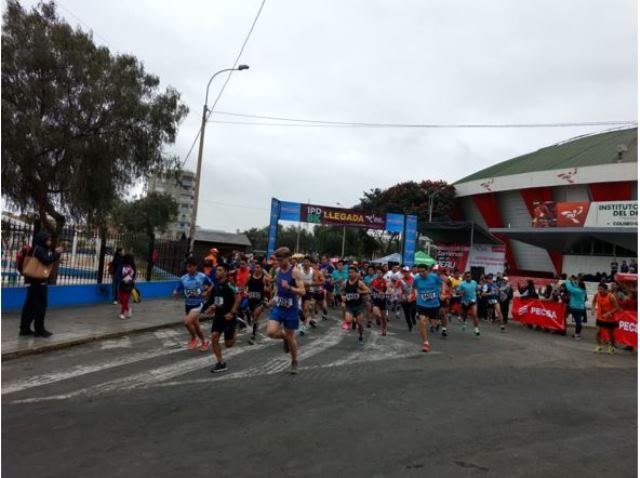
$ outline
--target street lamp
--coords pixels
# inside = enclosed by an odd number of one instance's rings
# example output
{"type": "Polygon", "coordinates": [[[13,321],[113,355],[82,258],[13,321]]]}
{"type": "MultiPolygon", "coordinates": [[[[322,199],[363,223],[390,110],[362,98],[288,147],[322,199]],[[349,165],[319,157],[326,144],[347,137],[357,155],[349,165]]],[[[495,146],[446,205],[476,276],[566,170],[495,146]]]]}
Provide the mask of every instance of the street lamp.
{"type": "Polygon", "coordinates": [[[203,150],[205,129],[207,119],[208,107],[208,98],[210,85],[215,77],[221,73],[233,71],[240,71],[249,69],[249,66],[243,64],[233,68],[222,69],[211,76],[207,85],[201,125],[199,146],[197,166],[195,181],[195,192],[194,203],[190,233],[190,251],[193,253],[195,238],[196,223],[199,199],[199,195],[201,172],[203,150]]]}
{"type": "Polygon", "coordinates": [[[446,188],[446,186],[440,186],[440,187],[436,189],[429,194],[428,218],[428,222],[431,223],[432,221],[432,216],[434,199],[436,195],[446,188]]]}

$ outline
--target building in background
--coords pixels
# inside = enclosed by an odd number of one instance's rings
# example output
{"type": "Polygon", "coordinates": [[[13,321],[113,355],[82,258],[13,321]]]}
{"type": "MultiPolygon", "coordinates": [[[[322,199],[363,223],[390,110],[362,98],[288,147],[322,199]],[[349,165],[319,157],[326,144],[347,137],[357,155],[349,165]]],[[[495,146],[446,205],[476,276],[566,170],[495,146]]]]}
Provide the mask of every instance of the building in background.
{"type": "Polygon", "coordinates": [[[157,175],[150,178],[147,186],[148,192],[152,192],[165,193],[171,195],[176,201],[178,205],[178,214],[175,222],[169,224],[165,232],[159,236],[166,239],[179,239],[189,236],[193,211],[193,207],[195,198],[195,174],[187,170],[182,170],[177,177],[174,175],[157,175]]]}
{"type": "Polygon", "coordinates": [[[197,228],[195,233],[194,250],[194,256],[198,261],[202,262],[209,253],[212,248],[217,248],[219,252],[218,258],[226,257],[235,252],[246,253],[251,249],[252,245],[246,234],[224,232],[215,230],[208,230],[197,228]]]}
{"type": "Polygon", "coordinates": [[[472,221],[484,227],[505,243],[506,259],[510,273],[535,273],[544,275],[608,272],[614,257],[619,262],[637,257],[637,128],[633,128],[582,136],[505,161],[470,175],[454,183],[457,196],[457,219],[472,221]]]}

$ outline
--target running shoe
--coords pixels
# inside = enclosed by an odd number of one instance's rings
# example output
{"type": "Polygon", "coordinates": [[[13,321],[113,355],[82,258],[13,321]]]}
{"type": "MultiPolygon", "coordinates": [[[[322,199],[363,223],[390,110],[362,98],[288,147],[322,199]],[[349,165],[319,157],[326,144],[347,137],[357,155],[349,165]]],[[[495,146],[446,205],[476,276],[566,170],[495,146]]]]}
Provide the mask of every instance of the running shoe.
{"type": "Polygon", "coordinates": [[[241,317],[240,316],[236,316],[235,319],[240,325],[241,328],[244,329],[248,326],[247,322],[241,317]]]}
{"type": "Polygon", "coordinates": [[[285,354],[288,354],[290,351],[289,345],[287,340],[283,339],[283,349],[285,354]]]}
{"type": "Polygon", "coordinates": [[[364,340],[362,336],[359,336],[358,340],[358,344],[361,346],[365,345],[364,344],[364,340]]]}
{"type": "Polygon", "coordinates": [[[194,338],[188,342],[188,348],[189,350],[193,350],[197,348],[198,344],[196,339],[194,338]]]}
{"type": "Polygon", "coordinates": [[[574,334],[573,333],[572,338],[576,340],[581,340],[582,338],[580,334],[574,334]]]}
{"type": "Polygon", "coordinates": [[[602,351],[602,346],[599,346],[599,345],[594,348],[594,353],[601,353],[602,351]]]}
{"type": "Polygon", "coordinates": [[[502,333],[506,332],[506,327],[503,325],[501,325],[500,328],[501,332],[504,332],[502,333]]]}
{"type": "Polygon", "coordinates": [[[309,324],[313,329],[317,328],[317,322],[313,319],[312,318],[309,322],[309,324]]]}
{"type": "Polygon", "coordinates": [[[248,344],[251,345],[255,345],[255,339],[256,341],[255,335],[252,335],[248,340],[248,344]]]}
{"type": "Polygon", "coordinates": [[[616,349],[612,346],[610,345],[608,348],[608,354],[614,354],[616,353],[616,349]]]}
{"type": "Polygon", "coordinates": [[[348,323],[349,322],[343,321],[341,326],[344,331],[349,331],[350,327],[348,323]]]}
{"type": "Polygon", "coordinates": [[[292,361],[291,363],[290,374],[294,375],[298,373],[298,362],[296,361],[292,361]]]}
{"type": "Polygon", "coordinates": [[[426,340],[423,344],[422,349],[423,352],[429,352],[430,350],[430,343],[427,341],[426,340]]]}
{"type": "Polygon", "coordinates": [[[442,337],[445,338],[446,338],[448,334],[446,329],[443,328],[442,332],[441,333],[442,337]]]}
{"type": "Polygon", "coordinates": [[[476,328],[475,331],[475,335],[479,337],[480,336],[480,332],[479,328],[476,328]]]}
{"type": "Polygon", "coordinates": [[[322,320],[324,321],[328,320],[326,314],[322,314],[322,320]]]}
{"type": "Polygon", "coordinates": [[[133,309],[129,308],[126,314],[127,319],[132,317],[132,310],[133,309]]]}
{"type": "Polygon", "coordinates": [[[227,371],[227,367],[225,362],[221,363],[217,363],[213,366],[210,368],[211,373],[217,373],[227,371]]]}
{"type": "Polygon", "coordinates": [[[119,317],[121,320],[125,320],[125,316],[124,314],[120,314],[119,317]]]}
{"type": "Polygon", "coordinates": [[[200,344],[199,349],[200,352],[204,352],[208,351],[210,343],[208,343],[210,342],[205,340],[205,341],[200,344]]]}
{"type": "Polygon", "coordinates": [[[300,336],[304,336],[306,331],[306,326],[303,324],[301,324],[299,330],[299,334],[300,336]]]}

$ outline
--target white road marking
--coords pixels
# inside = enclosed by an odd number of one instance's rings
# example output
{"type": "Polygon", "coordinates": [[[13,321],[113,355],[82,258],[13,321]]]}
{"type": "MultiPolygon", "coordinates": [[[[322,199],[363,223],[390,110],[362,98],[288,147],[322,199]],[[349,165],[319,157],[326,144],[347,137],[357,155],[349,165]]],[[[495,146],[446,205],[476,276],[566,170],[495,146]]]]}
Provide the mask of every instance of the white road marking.
{"type": "Polygon", "coordinates": [[[118,339],[110,340],[105,340],[101,342],[101,349],[103,350],[119,348],[132,348],[132,342],[129,336],[124,336],[118,339]]]}
{"type": "Polygon", "coordinates": [[[184,334],[181,334],[177,331],[173,329],[161,329],[154,332],[154,336],[161,341],[163,346],[166,347],[175,348],[176,345],[181,345],[182,340],[181,339],[184,334]]]}

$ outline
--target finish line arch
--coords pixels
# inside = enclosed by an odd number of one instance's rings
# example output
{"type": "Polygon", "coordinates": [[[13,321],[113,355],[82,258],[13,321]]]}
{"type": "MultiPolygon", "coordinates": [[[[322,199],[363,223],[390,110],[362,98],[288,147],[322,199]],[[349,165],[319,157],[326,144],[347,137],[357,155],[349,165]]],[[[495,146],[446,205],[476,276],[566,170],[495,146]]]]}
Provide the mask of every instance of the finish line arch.
{"type": "Polygon", "coordinates": [[[417,237],[417,216],[389,213],[383,214],[371,213],[349,209],[284,201],[272,197],[267,252],[267,257],[271,257],[276,249],[278,224],[280,220],[309,223],[314,224],[364,228],[368,229],[383,230],[393,233],[401,233],[403,241],[403,263],[410,266],[414,265],[414,259],[417,237]]]}

